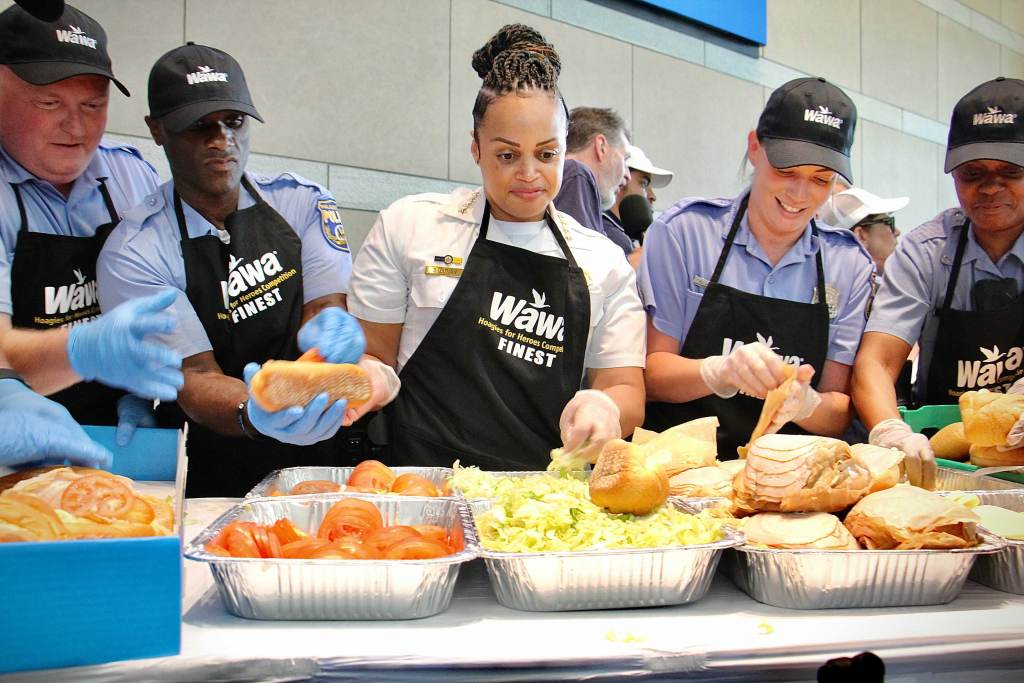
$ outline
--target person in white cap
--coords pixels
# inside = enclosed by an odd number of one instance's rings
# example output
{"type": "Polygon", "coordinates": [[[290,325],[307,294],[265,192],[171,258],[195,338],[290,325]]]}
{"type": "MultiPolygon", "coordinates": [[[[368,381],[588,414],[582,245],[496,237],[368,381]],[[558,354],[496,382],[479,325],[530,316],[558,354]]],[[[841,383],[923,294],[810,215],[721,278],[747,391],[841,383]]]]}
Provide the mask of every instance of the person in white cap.
{"type": "Polygon", "coordinates": [[[623,231],[633,243],[634,249],[627,253],[630,263],[637,269],[642,251],[640,245],[643,233],[653,219],[651,209],[657,197],[653,189],[664,187],[669,184],[674,176],[673,172],[655,166],[643,150],[635,145],[628,145],[627,165],[630,172],[630,177],[626,184],[619,188],[614,205],[602,214],[605,235],[614,230],[623,231]],[[636,197],[627,203],[627,211],[622,210],[623,201],[630,196],[636,197]]]}
{"type": "Polygon", "coordinates": [[[893,213],[905,207],[910,202],[909,197],[882,198],[864,189],[854,187],[833,195],[821,212],[821,220],[834,226],[852,230],[870,254],[875,264],[879,277],[883,274],[885,261],[894,250],[900,233],[895,224],[893,213]]]}

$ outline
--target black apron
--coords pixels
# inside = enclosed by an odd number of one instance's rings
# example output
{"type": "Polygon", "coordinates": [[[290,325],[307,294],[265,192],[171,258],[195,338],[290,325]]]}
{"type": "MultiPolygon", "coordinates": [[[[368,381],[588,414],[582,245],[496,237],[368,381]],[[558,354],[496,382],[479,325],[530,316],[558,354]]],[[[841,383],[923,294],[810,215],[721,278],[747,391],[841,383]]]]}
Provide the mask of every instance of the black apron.
{"type": "MultiPolygon", "coordinates": [[[[253,206],[230,213],[224,226],[231,239],[228,245],[212,234],[190,239],[179,195],[174,194],[174,206],[181,238],[180,244],[186,273],[186,294],[211,343],[216,360],[225,375],[241,379],[245,365],[250,362],[262,363],[271,359],[294,359],[299,355],[296,338],[301,323],[303,303],[301,241],[283,217],[267,204],[243,175],[242,185],[255,201],[253,206]]],[[[336,442],[343,434],[311,446],[297,446],[276,441],[223,436],[189,419],[187,497],[242,496],[273,469],[305,465],[349,465],[340,460],[341,449],[336,442]]]]}
{"type": "MultiPolygon", "coordinates": [[[[810,364],[816,372],[811,384],[818,386],[828,349],[829,316],[820,244],[816,256],[818,303],[803,303],[757,295],[720,284],[719,280],[749,201],[749,193],[739,205],[725,244],[680,352],[681,356],[698,359],[714,355],[726,355],[740,344],[763,340],[789,363],[796,365],[810,364]]],[[[719,459],[736,459],[738,447],[746,444],[763,408],[763,400],[739,394],[729,399],[711,395],[685,403],[647,403],[645,428],[661,431],[690,420],[713,415],[718,417],[720,424],[717,434],[719,459]]],[[[792,433],[805,433],[793,424],[787,424],[782,431],[792,433]]],[[[818,237],[816,223],[811,220],[811,235],[818,237]]]]}
{"type": "Polygon", "coordinates": [[[387,411],[391,434],[391,464],[423,466],[450,466],[454,460],[490,470],[543,470],[550,461],[549,450],[560,445],[559,417],[565,405],[581,387],[590,320],[590,299],[585,277],[561,232],[548,214],[547,223],[566,259],[541,254],[486,240],[491,207],[485,203],[480,230],[459,281],[439,316],[401,371],[402,389],[387,411]]]}
{"type": "MultiPolygon", "coordinates": [[[[96,260],[109,234],[120,219],[105,184],[106,178],[99,178],[98,186],[111,220],[97,227],[93,237],[74,237],[30,231],[25,207],[18,185],[12,184],[20,215],[20,226],[11,271],[12,323],[14,327],[45,330],[85,323],[101,315],[96,282],[96,260]]],[[[80,382],[48,397],[65,406],[79,424],[104,425],[117,425],[116,401],[125,392],[96,382],[80,382]]]]}
{"type": "Polygon", "coordinates": [[[1013,382],[1024,376],[1022,357],[1024,353],[1024,293],[1003,309],[985,311],[953,310],[951,304],[968,239],[970,223],[968,219],[962,227],[943,303],[934,313],[939,320],[935,344],[927,375],[926,405],[957,403],[960,395],[966,391],[982,389],[1005,392],[1013,382]]]}

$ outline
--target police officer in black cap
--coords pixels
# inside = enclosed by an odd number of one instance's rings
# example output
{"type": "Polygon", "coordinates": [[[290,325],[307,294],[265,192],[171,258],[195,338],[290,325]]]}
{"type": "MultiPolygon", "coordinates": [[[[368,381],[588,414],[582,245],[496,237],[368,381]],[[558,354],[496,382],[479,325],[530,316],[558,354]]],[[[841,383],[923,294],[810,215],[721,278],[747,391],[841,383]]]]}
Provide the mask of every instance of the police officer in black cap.
{"type": "MultiPolygon", "coordinates": [[[[1024,375],[1024,230],[1024,80],[998,78],[975,87],[957,103],[952,114],[944,171],[951,173],[960,206],[946,210],[904,236],[888,260],[855,366],[853,398],[860,416],[870,429],[870,443],[906,452],[910,478],[932,489],[936,470],[933,453],[926,437],[915,433],[899,418],[893,384],[913,345],[920,342],[920,358],[914,395],[917,404],[955,404],[966,390],[1009,391],[1024,375]]],[[[1021,443],[1018,429],[1015,444],[1021,443]]]]}
{"type": "Polygon", "coordinates": [[[252,120],[262,121],[237,60],[217,48],[189,43],[164,54],[151,69],[148,89],[150,114],[146,119],[155,142],[164,148],[173,177],[128,215],[108,241],[97,266],[102,309],[168,286],[179,293],[171,308],[180,324],[168,341],[184,358],[185,383],[178,400],[190,422],[188,496],[241,496],[272,469],[302,465],[345,465],[343,444],[334,441],[348,409],[343,400],[329,405],[326,392],[305,405],[270,413],[249,399],[248,382],[261,363],[272,358],[290,360],[313,347],[329,362],[357,362],[365,345],[358,323],[344,310],[351,258],[336,203],[326,189],[294,173],[267,176],[246,172],[252,120]]]}

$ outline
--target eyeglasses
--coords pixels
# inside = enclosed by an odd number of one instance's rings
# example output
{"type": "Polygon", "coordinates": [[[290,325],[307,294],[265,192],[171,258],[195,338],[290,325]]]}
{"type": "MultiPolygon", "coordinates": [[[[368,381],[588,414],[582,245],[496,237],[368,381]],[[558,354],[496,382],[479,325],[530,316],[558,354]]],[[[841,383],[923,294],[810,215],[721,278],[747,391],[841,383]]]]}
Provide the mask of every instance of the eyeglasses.
{"type": "Polygon", "coordinates": [[[857,227],[868,229],[876,225],[885,225],[889,228],[891,232],[895,234],[896,231],[894,215],[884,215],[886,216],[873,217],[869,220],[866,220],[858,224],[857,227]]]}

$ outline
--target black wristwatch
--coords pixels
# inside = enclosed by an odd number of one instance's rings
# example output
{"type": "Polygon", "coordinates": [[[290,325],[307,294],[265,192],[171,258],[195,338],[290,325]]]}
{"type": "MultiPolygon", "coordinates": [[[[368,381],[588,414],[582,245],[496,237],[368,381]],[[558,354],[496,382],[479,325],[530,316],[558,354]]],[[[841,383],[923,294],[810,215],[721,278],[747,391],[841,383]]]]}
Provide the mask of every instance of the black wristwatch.
{"type": "Polygon", "coordinates": [[[6,368],[0,368],[0,380],[5,379],[14,379],[26,386],[26,387],[31,388],[21,375],[12,369],[6,368]]]}
{"type": "Polygon", "coordinates": [[[270,438],[260,432],[250,421],[247,411],[247,406],[248,400],[239,403],[236,413],[236,418],[240,427],[242,434],[252,440],[268,440],[270,438]]]}

